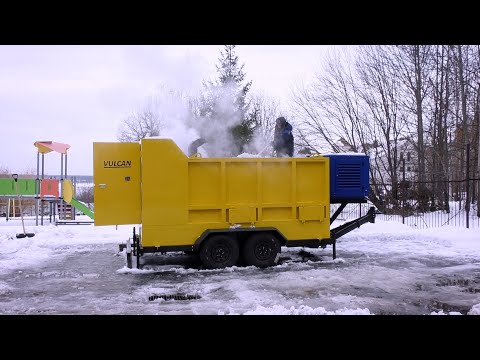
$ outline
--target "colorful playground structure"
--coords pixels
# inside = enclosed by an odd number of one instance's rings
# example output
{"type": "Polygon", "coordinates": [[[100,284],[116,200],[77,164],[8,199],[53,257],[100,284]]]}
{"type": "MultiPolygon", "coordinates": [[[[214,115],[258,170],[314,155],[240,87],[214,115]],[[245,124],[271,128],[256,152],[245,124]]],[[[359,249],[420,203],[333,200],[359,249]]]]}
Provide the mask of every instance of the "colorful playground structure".
{"type": "Polygon", "coordinates": [[[17,210],[19,201],[34,202],[36,225],[43,224],[43,218],[45,214],[45,204],[50,208],[48,212],[50,223],[56,216],[58,210],[58,219],[55,224],[65,224],[68,220],[78,224],[94,223],[75,221],[76,209],[88,216],[93,220],[95,215],[90,208],[75,198],[75,190],[71,180],[67,179],[67,151],[71,145],[50,141],[38,141],[33,144],[37,149],[37,174],[35,179],[19,178],[17,183],[18,187],[18,194],[15,187],[15,183],[14,179],[0,179],[0,200],[6,200],[6,215],[7,220],[20,215],[17,210]],[[44,155],[53,151],[61,154],[61,179],[46,179],[44,171],[44,155]],[[41,172],[40,169],[40,154],[41,156],[41,172]]]}

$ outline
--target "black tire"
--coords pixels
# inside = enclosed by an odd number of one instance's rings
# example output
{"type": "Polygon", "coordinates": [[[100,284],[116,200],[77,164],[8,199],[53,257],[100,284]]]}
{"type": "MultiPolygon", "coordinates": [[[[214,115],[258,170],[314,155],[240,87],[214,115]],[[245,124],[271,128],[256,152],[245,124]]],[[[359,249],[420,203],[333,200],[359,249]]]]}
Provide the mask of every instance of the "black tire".
{"type": "Polygon", "coordinates": [[[239,249],[238,242],[230,236],[224,235],[214,235],[205,240],[202,245],[199,255],[200,255],[200,259],[204,266],[209,269],[222,268],[228,267],[236,265],[239,259],[239,249]]]}
{"type": "Polygon", "coordinates": [[[256,233],[249,237],[246,241],[242,249],[242,253],[243,259],[246,265],[252,265],[258,267],[263,268],[275,265],[278,261],[281,250],[280,244],[277,238],[270,233],[256,233]]]}

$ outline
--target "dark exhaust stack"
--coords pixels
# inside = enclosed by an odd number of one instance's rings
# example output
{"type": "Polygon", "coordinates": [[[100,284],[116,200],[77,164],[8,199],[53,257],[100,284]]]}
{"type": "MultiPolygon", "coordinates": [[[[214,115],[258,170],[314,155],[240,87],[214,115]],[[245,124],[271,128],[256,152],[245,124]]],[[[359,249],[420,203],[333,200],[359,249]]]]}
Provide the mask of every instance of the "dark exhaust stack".
{"type": "Polygon", "coordinates": [[[206,140],[202,138],[198,138],[198,139],[194,141],[189,145],[188,150],[188,155],[189,157],[197,153],[198,147],[202,146],[203,144],[207,142],[206,140]]]}

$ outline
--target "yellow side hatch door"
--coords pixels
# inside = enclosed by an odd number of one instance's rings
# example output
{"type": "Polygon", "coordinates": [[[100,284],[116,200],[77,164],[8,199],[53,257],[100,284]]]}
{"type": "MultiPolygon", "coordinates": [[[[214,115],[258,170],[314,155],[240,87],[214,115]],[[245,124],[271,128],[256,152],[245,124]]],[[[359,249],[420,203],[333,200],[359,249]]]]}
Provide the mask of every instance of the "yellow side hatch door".
{"type": "Polygon", "coordinates": [[[93,147],[94,177],[94,210],[95,216],[94,221],[95,225],[141,224],[141,150],[140,143],[118,142],[94,142],[93,147]]]}

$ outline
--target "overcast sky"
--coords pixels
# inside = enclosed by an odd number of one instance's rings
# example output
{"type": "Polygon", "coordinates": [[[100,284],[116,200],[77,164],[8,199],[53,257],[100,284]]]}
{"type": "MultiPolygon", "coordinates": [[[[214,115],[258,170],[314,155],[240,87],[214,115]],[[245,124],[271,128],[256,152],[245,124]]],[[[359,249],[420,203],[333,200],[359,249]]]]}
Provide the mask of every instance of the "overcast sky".
{"type": "MultiPolygon", "coordinates": [[[[3,150],[0,154],[0,168],[6,168],[13,173],[36,172],[36,149],[32,143],[46,140],[71,144],[68,154],[68,174],[93,175],[93,142],[116,141],[120,122],[138,108],[163,85],[176,89],[191,90],[200,87],[202,80],[215,80],[217,64],[223,45],[165,46],[114,46],[58,45],[10,46],[0,45],[0,116],[3,150]]],[[[253,80],[252,91],[263,91],[286,102],[292,85],[297,81],[311,77],[330,46],[308,45],[238,45],[236,50],[248,81],[253,80]]],[[[45,156],[45,174],[60,174],[60,154],[50,153],[45,156]]]]}

